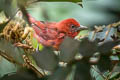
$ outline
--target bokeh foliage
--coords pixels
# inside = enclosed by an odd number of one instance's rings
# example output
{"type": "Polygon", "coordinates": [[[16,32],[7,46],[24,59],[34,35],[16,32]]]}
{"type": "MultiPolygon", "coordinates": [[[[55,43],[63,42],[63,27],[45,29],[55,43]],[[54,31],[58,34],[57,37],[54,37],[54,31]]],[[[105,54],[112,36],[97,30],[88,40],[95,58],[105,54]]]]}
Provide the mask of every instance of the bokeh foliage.
{"type": "MultiPolygon", "coordinates": [[[[67,2],[68,0],[57,0],[61,2],[54,2],[55,0],[1,0],[0,3],[0,10],[1,14],[0,21],[0,29],[1,33],[0,46],[0,80],[15,80],[19,79],[26,80],[95,80],[113,80],[117,79],[119,80],[120,76],[120,72],[119,71],[120,67],[119,58],[120,60],[120,55],[119,53],[120,47],[118,46],[120,41],[119,38],[119,30],[120,22],[119,22],[112,24],[110,23],[119,20],[119,4],[117,7],[117,2],[119,2],[118,0],[114,1],[110,0],[102,1],[98,0],[99,1],[89,1],[88,3],[88,0],[84,1],[83,2],[83,8],[79,6],[77,2],[82,2],[81,0],[69,0],[70,2],[67,2]],[[29,44],[29,37],[30,39],[29,35],[26,40],[21,40],[21,36],[19,42],[19,46],[20,47],[16,47],[15,41],[11,41],[11,38],[14,39],[14,37],[9,37],[9,39],[7,39],[5,34],[2,34],[7,25],[8,25],[13,19],[16,24],[19,23],[21,24],[18,25],[22,26],[23,30],[27,25],[31,26],[30,22],[29,24],[27,13],[29,13],[33,15],[37,20],[46,21],[59,21],[63,19],[72,17],[76,19],[82,24],[86,25],[90,28],[89,30],[80,32],[80,33],[75,40],[68,37],[66,37],[60,47],[60,52],[55,52],[52,48],[39,45],[40,49],[39,50],[37,46],[38,42],[33,39],[32,45],[33,47],[29,44]],[[22,21],[17,18],[16,14],[19,9],[23,14],[23,18],[21,19],[25,21],[25,23],[20,23],[22,21]],[[104,26],[94,26],[97,25],[99,24],[103,25],[104,26]],[[108,1],[111,5],[106,4],[107,1],[108,1]],[[102,24],[108,24],[109,22],[109,25],[104,25],[102,24]],[[21,45],[24,44],[21,48],[20,44],[21,45]]],[[[12,33],[16,33],[13,28],[12,33]]]]}

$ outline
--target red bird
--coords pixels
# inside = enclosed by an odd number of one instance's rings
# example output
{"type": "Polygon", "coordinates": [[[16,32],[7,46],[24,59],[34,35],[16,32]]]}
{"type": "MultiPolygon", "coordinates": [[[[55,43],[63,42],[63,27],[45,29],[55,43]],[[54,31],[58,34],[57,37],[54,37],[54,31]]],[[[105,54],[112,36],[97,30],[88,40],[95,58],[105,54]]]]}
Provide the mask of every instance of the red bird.
{"type": "Polygon", "coordinates": [[[71,18],[63,20],[59,22],[44,22],[35,20],[34,18],[29,15],[27,16],[29,16],[29,20],[32,25],[33,28],[35,32],[34,31],[34,36],[38,41],[40,43],[45,46],[51,46],[55,48],[57,50],[59,50],[59,47],[63,40],[64,40],[65,36],[70,36],[68,37],[74,38],[77,34],[78,36],[78,33],[82,30],[86,29],[86,27],[81,27],[80,25],[75,19],[71,18]]]}

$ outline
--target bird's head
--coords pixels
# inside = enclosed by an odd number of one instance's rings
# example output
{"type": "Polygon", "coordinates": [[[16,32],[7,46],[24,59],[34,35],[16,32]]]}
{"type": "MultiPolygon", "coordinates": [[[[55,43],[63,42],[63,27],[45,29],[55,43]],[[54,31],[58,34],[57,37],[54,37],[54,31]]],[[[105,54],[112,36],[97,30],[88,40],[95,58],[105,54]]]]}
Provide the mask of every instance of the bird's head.
{"type": "Polygon", "coordinates": [[[59,22],[56,24],[58,31],[65,33],[66,35],[73,38],[78,35],[78,33],[82,30],[84,30],[88,28],[84,26],[82,26],[78,23],[80,22],[78,22],[74,19],[72,18],[68,18],[70,19],[63,20],[59,22]]]}

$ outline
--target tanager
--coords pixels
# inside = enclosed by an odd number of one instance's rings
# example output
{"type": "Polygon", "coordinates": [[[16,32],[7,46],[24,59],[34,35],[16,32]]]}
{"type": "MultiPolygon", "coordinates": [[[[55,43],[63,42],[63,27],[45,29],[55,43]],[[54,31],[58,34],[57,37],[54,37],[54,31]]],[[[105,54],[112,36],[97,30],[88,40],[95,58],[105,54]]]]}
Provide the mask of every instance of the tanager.
{"type": "Polygon", "coordinates": [[[31,24],[34,31],[33,35],[37,40],[38,42],[45,46],[50,46],[56,49],[57,50],[59,50],[59,47],[63,40],[64,40],[65,36],[72,37],[70,38],[75,38],[76,34],[77,36],[78,34],[81,30],[87,29],[87,27],[83,26],[80,25],[79,22],[78,23],[75,19],[71,18],[63,20],[59,22],[46,22],[35,20],[32,16],[28,15],[29,19],[29,21],[31,24]]]}

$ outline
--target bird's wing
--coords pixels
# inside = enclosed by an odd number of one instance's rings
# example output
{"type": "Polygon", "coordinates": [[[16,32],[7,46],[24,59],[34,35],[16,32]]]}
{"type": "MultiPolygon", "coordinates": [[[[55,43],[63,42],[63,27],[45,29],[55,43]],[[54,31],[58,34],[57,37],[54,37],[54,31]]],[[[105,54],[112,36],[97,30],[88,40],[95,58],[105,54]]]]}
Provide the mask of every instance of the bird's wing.
{"type": "Polygon", "coordinates": [[[47,28],[52,29],[56,29],[56,22],[46,22],[44,23],[47,28]]]}
{"type": "Polygon", "coordinates": [[[32,25],[33,27],[33,25],[40,28],[41,29],[43,29],[45,27],[45,23],[44,25],[43,21],[39,21],[34,18],[30,15],[28,13],[28,19],[29,21],[32,25]]]}

